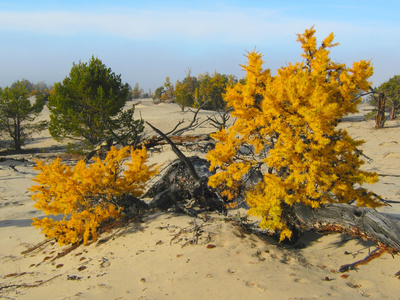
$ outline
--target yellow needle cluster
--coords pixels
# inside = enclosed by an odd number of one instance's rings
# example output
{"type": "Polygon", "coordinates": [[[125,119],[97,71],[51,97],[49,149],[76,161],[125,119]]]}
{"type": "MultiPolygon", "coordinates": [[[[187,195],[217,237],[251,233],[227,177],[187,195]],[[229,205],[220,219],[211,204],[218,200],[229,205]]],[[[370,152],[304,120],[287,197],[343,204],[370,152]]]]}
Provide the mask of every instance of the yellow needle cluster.
{"type": "Polygon", "coordinates": [[[246,200],[250,207],[250,214],[262,217],[261,226],[281,233],[281,239],[292,236],[285,220],[285,209],[298,201],[315,208],[327,202],[336,202],[347,203],[354,200],[359,205],[373,207],[379,206],[380,202],[372,194],[360,187],[364,182],[373,183],[377,181],[377,174],[361,171],[360,167],[363,163],[356,148],[363,142],[353,140],[345,130],[336,129],[336,125],[344,115],[355,112],[360,99],[355,96],[361,91],[367,91],[371,83],[366,80],[374,73],[370,63],[362,60],[353,64],[352,69],[329,59],[329,48],[336,46],[333,42],[334,35],[330,34],[318,48],[313,27],[297,37],[304,51],[302,62],[288,65],[278,70],[276,75],[272,76],[270,70],[262,70],[262,55],[257,52],[248,53],[248,64],[243,66],[246,73],[245,84],[239,83],[228,89],[224,99],[233,110],[232,115],[238,119],[228,130],[222,130],[213,135],[218,142],[214,150],[210,151],[207,157],[211,164],[211,169],[218,167],[219,171],[209,179],[209,183],[212,187],[225,186],[224,195],[231,199],[236,195],[229,190],[235,190],[243,175],[252,167],[263,165],[263,179],[247,192],[246,200]],[[268,148],[268,154],[260,160],[253,157],[240,155],[238,151],[245,144],[252,145],[256,154],[268,148]]]}
{"type": "Polygon", "coordinates": [[[35,202],[34,207],[42,211],[47,215],[63,215],[62,219],[57,221],[47,217],[42,219],[34,218],[32,223],[36,228],[40,227],[48,239],[55,237],[60,244],[78,243],[82,241],[85,245],[90,239],[97,240],[97,229],[107,220],[120,218],[123,212],[118,206],[118,199],[126,195],[131,194],[138,197],[144,192],[146,182],[157,173],[157,168],[153,165],[147,167],[147,153],[145,148],[135,150],[129,146],[121,149],[111,148],[103,162],[96,157],[93,164],[87,165],[81,160],[72,168],[62,163],[60,157],[48,165],[36,160],[37,165],[34,169],[40,171],[34,179],[39,184],[32,186],[29,190],[34,193],[31,197],[35,202]],[[129,156],[131,161],[123,163],[129,156]]]}

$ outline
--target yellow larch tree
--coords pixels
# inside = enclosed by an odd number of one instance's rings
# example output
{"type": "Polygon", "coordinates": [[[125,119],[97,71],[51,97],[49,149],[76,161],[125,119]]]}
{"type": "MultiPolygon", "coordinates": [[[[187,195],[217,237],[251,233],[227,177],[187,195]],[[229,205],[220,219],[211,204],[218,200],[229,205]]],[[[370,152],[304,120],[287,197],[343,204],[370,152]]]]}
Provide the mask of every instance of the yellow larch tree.
{"type": "Polygon", "coordinates": [[[373,183],[377,181],[377,174],[359,170],[363,162],[356,147],[364,142],[355,140],[344,130],[336,127],[341,118],[347,114],[356,112],[360,99],[356,95],[361,91],[368,91],[370,84],[367,80],[373,73],[373,69],[368,61],[355,62],[351,68],[331,60],[329,49],[337,45],[333,43],[333,32],[322,43],[318,48],[313,26],[302,34],[298,34],[298,39],[304,52],[302,62],[288,65],[277,70],[277,74],[272,76],[270,70],[262,68],[263,62],[261,53],[255,52],[248,53],[248,64],[242,66],[246,72],[245,84],[239,83],[228,89],[224,99],[229,107],[233,108],[232,114],[237,120],[230,128],[221,130],[212,136],[218,141],[214,150],[209,152],[207,158],[210,162],[212,169],[217,168],[218,172],[209,179],[209,185],[215,188],[222,187],[224,196],[231,200],[236,196],[243,177],[251,169],[259,169],[262,173],[262,181],[247,190],[246,200],[250,208],[249,213],[262,218],[260,226],[280,233],[281,240],[291,237],[287,216],[290,208],[296,201],[315,208],[327,202],[348,203],[354,200],[358,206],[378,207],[381,203],[372,193],[361,187],[364,182],[373,183]],[[245,155],[239,150],[248,144],[254,151],[254,155],[245,155]]]}
{"type": "Polygon", "coordinates": [[[123,207],[118,203],[124,196],[131,195],[138,197],[143,194],[146,182],[156,174],[158,168],[154,165],[146,165],[148,157],[145,148],[135,150],[128,146],[120,149],[111,148],[103,162],[98,158],[94,158],[94,163],[87,165],[82,159],[72,168],[62,163],[60,157],[48,165],[41,161],[36,161],[37,165],[34,169],[41,171],[33,180],[39,184],[29,188],[32,193],[31,199],[36,202],[33,207],[43,211],[47,215],[64,215],[60,221],[47,217],[42,219],[34,218],[32,225],[41,229],[48,239],[55,237],[60,245],[65,244],[86,243],[90,240],[97,240],[97,229],[106,221],[110,219],[119,219],[123,214],[123,207]],[[124,160],[130,157],[131,162],[124,160]]]}

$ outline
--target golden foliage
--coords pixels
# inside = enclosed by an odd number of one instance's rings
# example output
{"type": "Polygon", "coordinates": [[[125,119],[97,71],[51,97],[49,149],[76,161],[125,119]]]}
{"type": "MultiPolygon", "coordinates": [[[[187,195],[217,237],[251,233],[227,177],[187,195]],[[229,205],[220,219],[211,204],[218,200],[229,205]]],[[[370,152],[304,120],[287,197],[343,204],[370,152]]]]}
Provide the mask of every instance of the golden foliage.
{"type": "Polygon", "coordinates": [[[356,148],[363,142],[353,140],[345,130],[335,128],[339,121],[346,114],[356,112],[359,101],[356,96],[359,91],[367,91],[371,83],[366,80],[374,73],[370,63],[362,60],[353,64],[352,68],[348,68],[343,64],[333,62],[329,57],[329,48],[336,46],[333,42],[334,35],[330,34],[318,48],[313,27],[299,35],[297,40],[302,44],[304,62],[292,64],[277,70],[277,76],[271,76],[270,70],[262,70],[263,61],[261,53],[255,52],[248,53],[248,64],[242,66],[246,72],[246,84],[239,83],[228,89],[224,99],[233,110],[232,115],[238,119],[228,131],[224,129],[214,134],[213,138],[219,141],[214,150],[210,151],[207,157],[211,164],[211,169],[219,167],[220,171],[210,178],[209,183],[212,187],[225,186],[228,190],[223,194],[232,200],[235,194],[228,192],[249,169],[259,165],[263,172],[263,180],[247,192],[246,200],[250,207],[249,214],[262,217],[261,226],[280,232],[281,239],[292,236],[285,221],[284,209],[298,201],[317,209],[321,204],[329,202],[347,203],[354,200],[359,205],[374,207],[379,206],[380,202],[364,189],[356,186],[377,181],[377,174],[361,171],[360,167],[363,163],[356,148]],[[251,145],[258,157],[241,155],[239,150],[244,144],[251,145]],[[264,149],[270,151],[263,156],[264,149]]]}
{"type": "Polygon", "coordinates": [[[97,230],[102,223],[112,218],[119,219],[124,212],[118,205],[118,199],[126,195],[131,194],[137,197],[142,195],[147,181],[158,172],[154,165],[147,166],[147,153],[145,148],[135,150],[129,146],[121,149],[111,148],[103,162],[98,158],[94,158],[94,164],[86,165],[84,160],[80,160],[74,168],[62,164],[60,157],[48,165],[36,160],[35,170],[41,171],[33,180],[39,184],[32,186],[29,190],[34,193],[30,198],[35,202],[34,207],[42,211],[47,215],[65,215],[61,220],[57,221],[47,217],[43,219],[33,218],[33,224],[36,228],[40,227],[48,239],[55,237],[59,244],[80,243],[86,244],[89,239],[97,240],[97,230]],[[131,157],[131,162],[122,163],[127,157],[131,157]]]}

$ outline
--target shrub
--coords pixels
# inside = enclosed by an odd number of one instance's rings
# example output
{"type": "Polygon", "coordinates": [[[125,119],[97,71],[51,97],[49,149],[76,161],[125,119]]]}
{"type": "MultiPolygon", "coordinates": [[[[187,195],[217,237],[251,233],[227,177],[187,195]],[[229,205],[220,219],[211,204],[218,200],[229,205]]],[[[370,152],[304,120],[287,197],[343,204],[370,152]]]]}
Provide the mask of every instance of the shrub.
{"type": "Polygon", "coordinates": [[[3,90],[0,89],[0,134],[4,134],[12,139],[12,146],[14,149],[19,151],[25,143],[27,139],[30,139],[33,133],[42,131],[47,128],[48,122],[44,121],[33,122],[43,109],[47,96],[45,93],[37,92],[35,94],[35,102],[31,103],[28,89],[25,85],[25,81],[16,81],[11,87],[7,87],[3,90]]]}
{"type": "Polygon", "coordinates": [[[260,226],[279,232],[281,240],[292,236],[288,224],[288,216],[290,207],[297,202],[316,208],[327,202],[349,203],[354,200],[357,205],[375,207],[381,204],[373,194],[358,186],[365,182],[372,183],[377,182],[377,174],[361,171],[360,167],[363,163],[356,148],[363,142],[353,140],[345,130],[335,128],[339,121],[346,114],[355,112],[360,99],[355,97],[360,90],[368,91],[370,84],[367,80],[373,73],[370,63],[365,61],[355,62],[352,68],[348,68],[343,64],[333,62],[329,57],[329,48],[333,47],[333,32],[317,48],[315,30],[312,28],[297,36],[304,51],[302,55],[305,61],[289,65],[278,70],[276,76],[272,76],[270,70],[262,70],[262,55],[254,51],[248,54],[248,65],[243,66],[247,74],[245,84],[240,83],[228,89],[224,99],[229,107],[233,108],[232,115],[238,119],[230,129],[223,129],[211,136],[218,141],[214,150],[210,151],[207,157],[211,164],[211,169],[218,167],[219,171],[208,180],[212,187],[225,187],[224,195],[229,199],[233,199],[244,175],[251,169],[259,169],[263,175],[261,181],[247,191],[246,200],[250,208],[249,213],[262,218],[260,226]],[[256,155],[252,156],[240,154],[240,150],[244,145],[250,145],[256,155]]]}
{"type": "Polygon", "coordinates": [[[91,149],[105,141],[113,139],[123,146],[134,145],[144,129],[142,120],[137,120],[133,118],[135,107],[125,108],[131,97],[129,85],[122,83],[121,75],[117,75],[99,59],[92,56],[91,60],[86,63],[80,62],[72,66],[70,73],[62,82],[56,83],[49,99],[50,120],[49,131],[53,138],[58,141],[71,140],[75,141],[78,147],[91,149]]]}
{"type": "Polygon", "coordinates": [[[147,166],[147,153],[145,148],[135,150],[128,146],[121,149],[111,148],[104,161],[94,157],[95,162],[87,166],[83,160],[79,161],[74,168],[62,164],[60,157],[48,165],[40,161],[36,161],[37,165],[34,169],[40,171],[34,179],[38,184],[31,187],[30,191],[34,193],[31,197],[35,202],[34,207],[42,211],[47,215],[65,215],[59,222],[48,217],[43,219],[33,218],[33,225],[37,228],[41,228],[47,238],[55,237],[60,245],[81,242],[85,244],[91,239],[95,241],[97,237],[97,229],[109,219],[119,219],[123,214],[123,210],[118,201],[128,194],[138,197],[142,195],[147,181],[158,172],[154,165],[147,166]],[[122,162],[130,156],[131,162],[122,162]]]}

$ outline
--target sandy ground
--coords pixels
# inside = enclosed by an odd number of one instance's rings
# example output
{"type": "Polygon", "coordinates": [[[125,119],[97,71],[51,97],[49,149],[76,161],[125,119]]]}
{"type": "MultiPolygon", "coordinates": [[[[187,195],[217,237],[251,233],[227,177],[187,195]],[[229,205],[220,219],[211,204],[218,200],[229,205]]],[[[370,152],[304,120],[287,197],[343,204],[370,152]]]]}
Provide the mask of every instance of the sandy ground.
{"type": "MultiPolygon", "coordinates": [[[[400,258],[386,253],[356,270],[341,274],[337,271],[341,265],[362,259],[376,247],[371,243],[338,234],[327,235],[308,233],[298,242],[299,248],[280,245],[270,238],[246,232],[234,223],[245,215],[237,210],[230,211],[228,218],[217,214],[209,214],[197,219],[171,212],[148,214],[122,228],[102,234],[98,241],[87,246],[81,246],[64,256],[56,258],[68,247],[60,247],[53,242],[49,242],[26,254],[20,253],[45,240],[40,231],[31,226],[31,217],[44,217],[43,213],[33,208],[27,188],[32,185],[34,158],[50,161],[62,154],[65,146],[53,140],[45,131],[26,147],[40,149],[34,154],[7,156],[0,166],[0,298],[11,299],[365,299],[400,299],[400,282],[396,274],[400,269],[400,258]],[[10,159],[25,158],[23,162],[10,159]]],[[[339,126],[347,129],[352,136],[367,141],[361,148],[371,160],[364,168],[381,174],[379,183],[370,186],[371,190],[387,199],[399,202],[378,210],[400,218],[400,121],[387,121],[385,129],[375,130],[373,121],[362,121],[363,110],[359,113],[346,119],[339,126]]],[[[178,106],[173,104],[153,104],[151,100],[143,100],[136,108],[136,113],[163,131],[171,130],[178,120],[191,119],[191,113],[183,114],[178,106]]],[[[153,153],[150,160],[159,163],[167,163],[176,157],[166,145],[161,153],[153,153]]],[[[195,133],[206,133],[215,129],[205,125],[197,129],[195,133]]],[[[204,119],[210,112],[203,112],[199,115],[204,119]]],[[[48,118],[48,112],[44,111],[41,118],[48,118]]],[[[145,132],[152,134],[148,127],[145,132]]]]}

